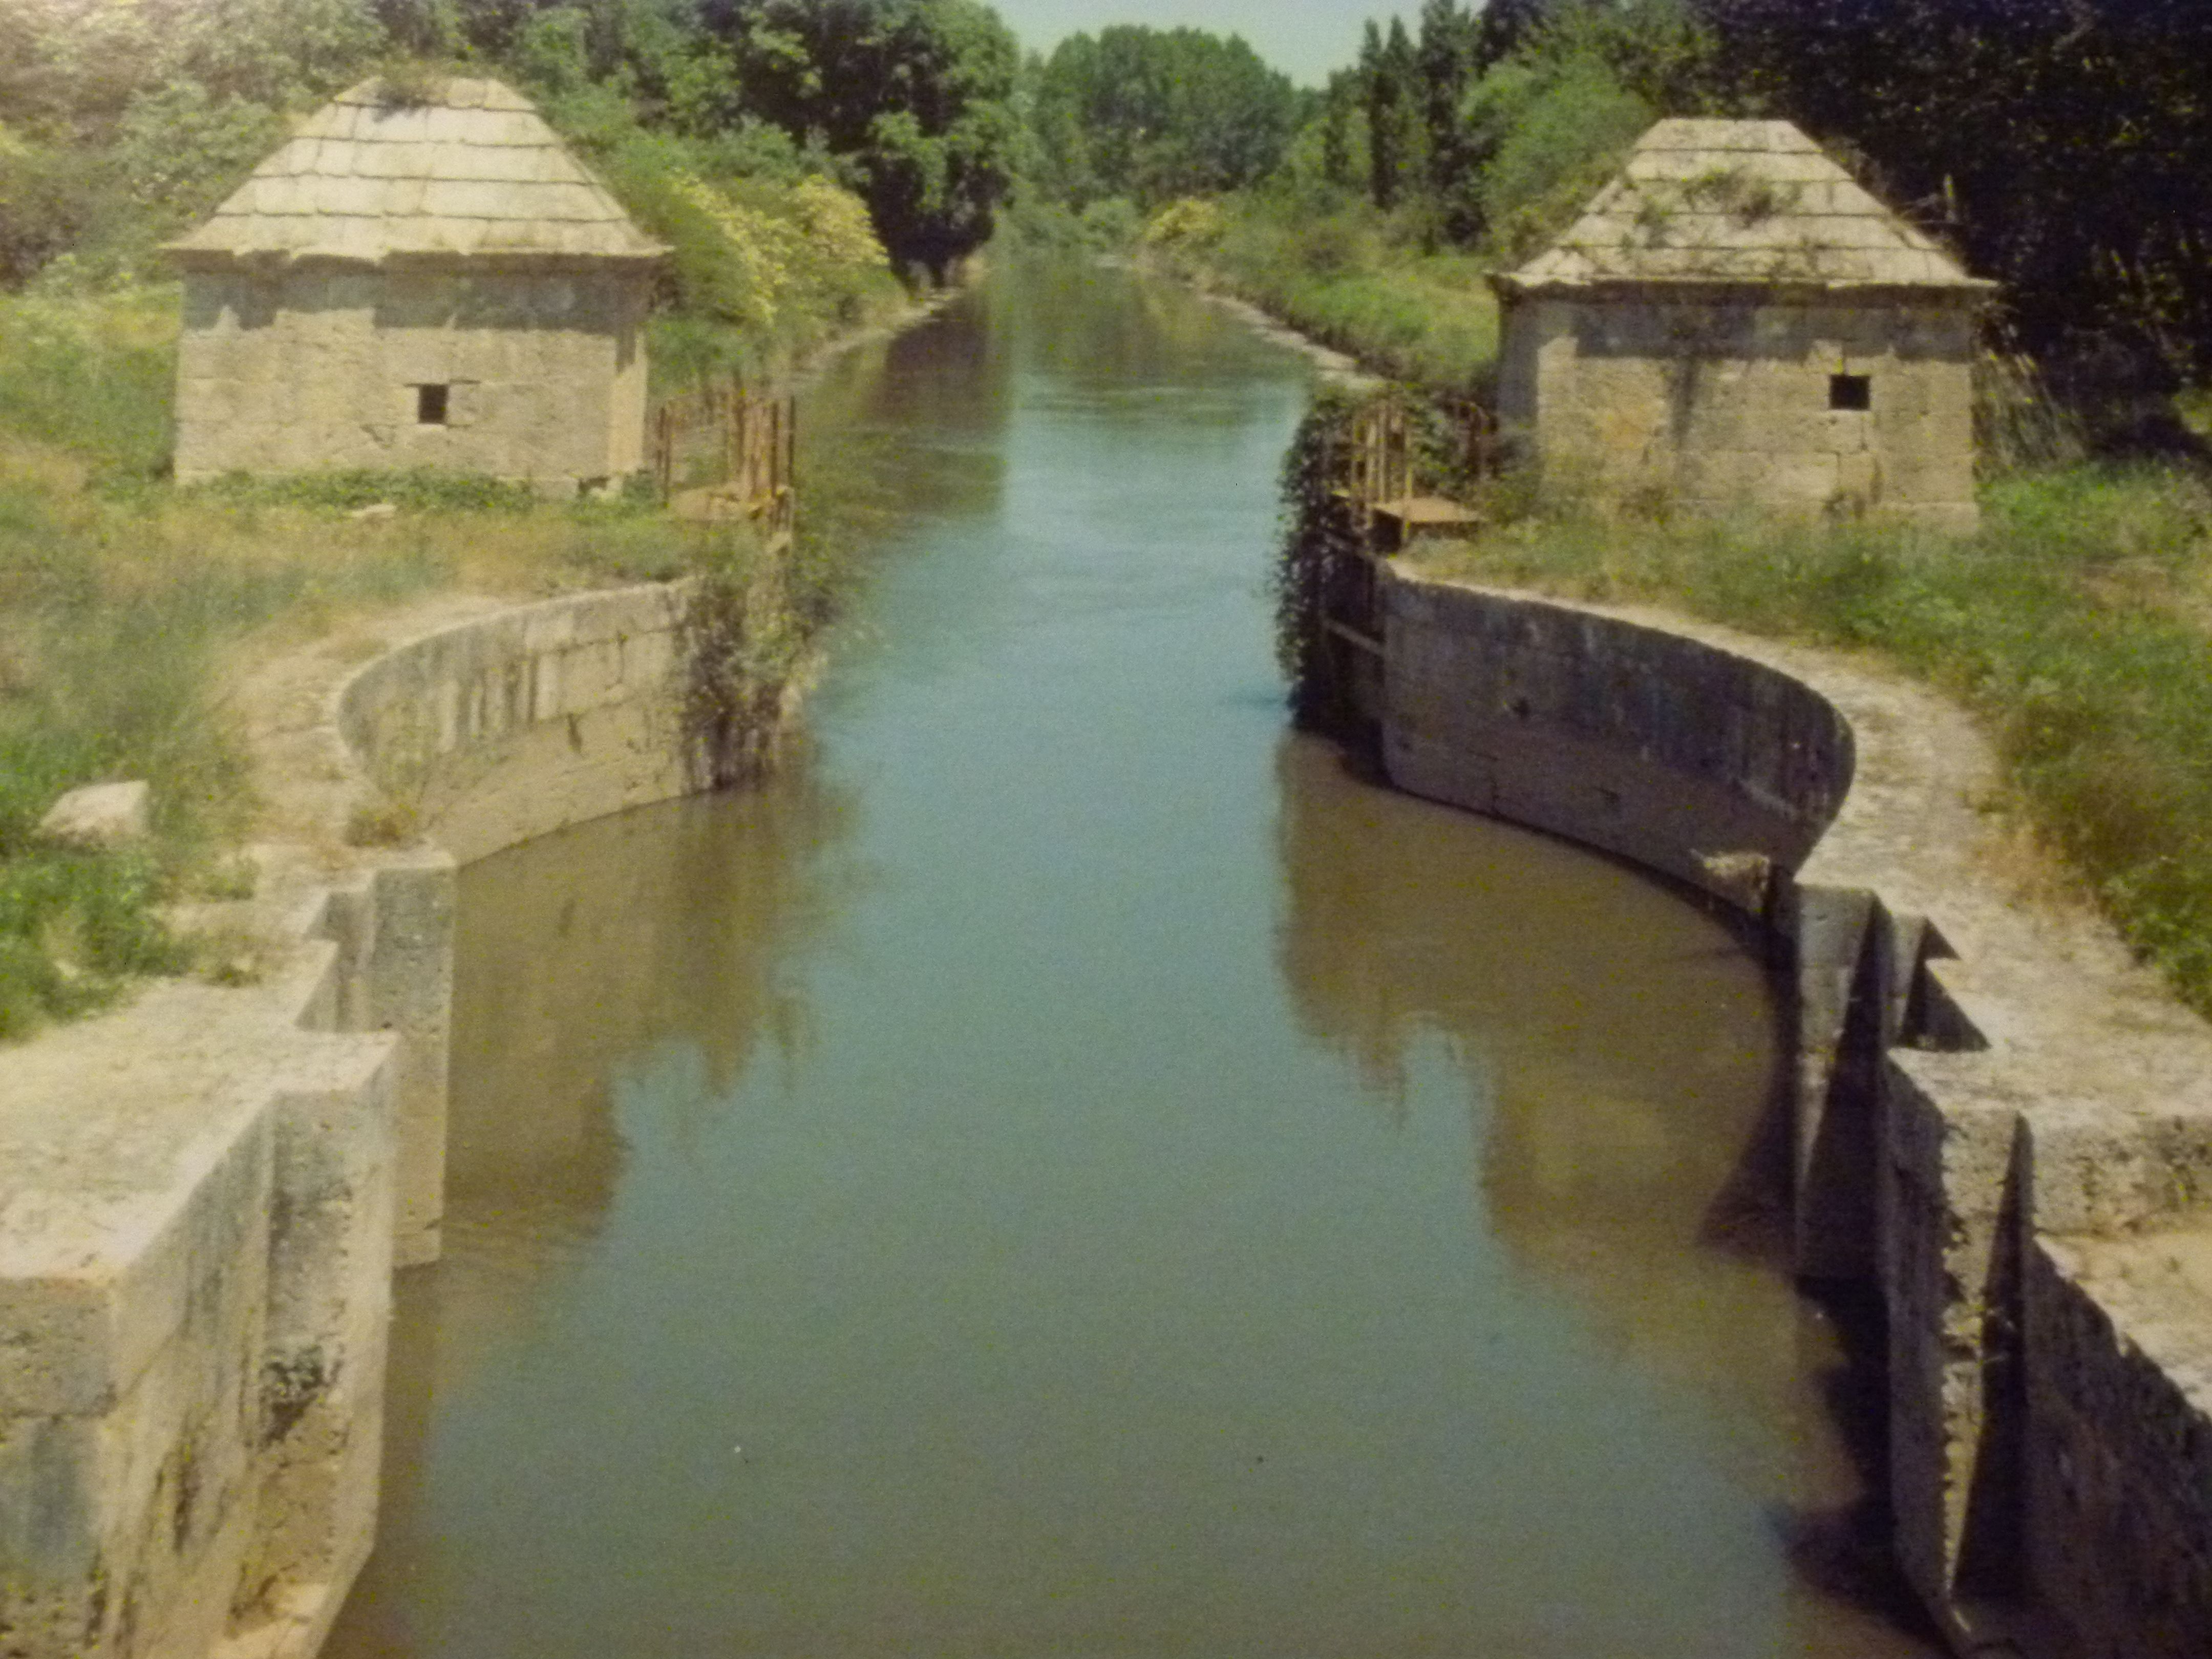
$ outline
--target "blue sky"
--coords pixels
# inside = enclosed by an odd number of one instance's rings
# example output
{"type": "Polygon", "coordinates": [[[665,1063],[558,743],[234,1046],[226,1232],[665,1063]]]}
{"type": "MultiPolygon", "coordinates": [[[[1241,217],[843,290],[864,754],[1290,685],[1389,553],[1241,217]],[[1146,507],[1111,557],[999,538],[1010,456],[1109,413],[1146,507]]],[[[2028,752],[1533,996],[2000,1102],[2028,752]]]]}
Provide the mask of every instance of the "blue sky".
{"type": "Polygon", "coordinates": [[[1368,18],[1401,15],[1411,27],[1418,15],[1419,0],[989,0],[1021,39],[1025,50],[1048,51],[1068,33],[1097,31],[1115,23],[1146,24],[1158,27],[1196,27],[1220,34],[1241,33],[1261,57],[1302,84],[1320,85],[1331,70],[1348,66],[1356,57],[1362,27],[1368,18]]]}

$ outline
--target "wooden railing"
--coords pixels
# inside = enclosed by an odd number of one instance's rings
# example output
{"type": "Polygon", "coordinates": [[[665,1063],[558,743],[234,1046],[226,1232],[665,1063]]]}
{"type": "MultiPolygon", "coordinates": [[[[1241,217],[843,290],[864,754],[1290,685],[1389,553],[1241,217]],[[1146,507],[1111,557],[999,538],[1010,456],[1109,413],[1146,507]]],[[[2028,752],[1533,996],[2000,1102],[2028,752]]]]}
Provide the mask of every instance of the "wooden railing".
{"type": "Polygon", "coordinates": [[[713,519],[744,519],[757,523],[771,541],[789,538],[794,515],[796,413],[792,397],[756,397],[733,377],[706,384],[665,400],[653,413],[649,435],[653,471],[663,500],[682,516],[713,519]]]}
{"type": "MultiPolygon", "coordinates": [[[[1385,397],[1359,410],[1332,464],[1340,494],[1364,507],[1416,498],[1413,419],[1407,405],[1395,397],[1385,397]]],[[[1471,398],[1436,399],[1454,432],[1456,453],[1444,458],[1468,479],[1486,478],[1495,471],[1498,459],[1495,423],[1486,409],[1471,398]]]]}

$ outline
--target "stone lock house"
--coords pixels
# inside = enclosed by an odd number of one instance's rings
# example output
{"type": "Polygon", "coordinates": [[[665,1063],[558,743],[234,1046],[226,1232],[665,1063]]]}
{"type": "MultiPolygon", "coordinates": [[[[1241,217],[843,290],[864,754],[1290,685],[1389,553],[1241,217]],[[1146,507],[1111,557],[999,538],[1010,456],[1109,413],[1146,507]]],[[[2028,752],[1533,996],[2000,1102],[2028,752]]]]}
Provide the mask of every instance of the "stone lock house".
{"type": "Polygon", "coordinates": [[[1882,206],[1796,127],[1784,121],[1671,119],[1656,123],[1636,145],[1623,170],[1552,246],[1517,270],[1490,278],[1502,304],[1498,417],[1508,440],[1536,465],[1545,493],[1719,512],[1741,506],[1899,516],[1960,531],[1975,524],[1972,381],[1978,313],[1995,286],[1971,277],[1937,246],[1882,206]]]}
{"type": "Polygon", "coordinates": [[[667,251],[645,236],[523,98],[496,81],[454,78],[417,101],[392,96],[374,80],[344,93],[307,121],[200,228],[166,249],[183,275],[175,470],[179,481],[335,468],[444,468],[529,481],[555,495],[619,478],[643,466],[647,385],[644,328],[656,266],[667,251]]]}

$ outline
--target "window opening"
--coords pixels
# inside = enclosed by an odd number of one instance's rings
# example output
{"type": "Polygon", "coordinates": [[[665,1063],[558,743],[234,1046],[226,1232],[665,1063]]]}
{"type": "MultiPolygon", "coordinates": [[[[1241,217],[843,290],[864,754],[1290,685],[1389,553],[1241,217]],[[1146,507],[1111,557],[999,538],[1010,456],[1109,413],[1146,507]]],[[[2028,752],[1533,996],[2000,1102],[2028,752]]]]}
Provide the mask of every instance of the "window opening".
{"type": "Polygon", "coordinates": [[[1869,375],[1834,374],[1829,378],[1829,407],[1835,410],[1869,410],[1871,404],[1871,380],[1869,375]]]}
{"type": "Polygon", "coordinates": [[[423,384],[416,386],[417,404],[416,417],[418,424],[442,426],[448,423],[449,387],[447,384],[423,384]]]}

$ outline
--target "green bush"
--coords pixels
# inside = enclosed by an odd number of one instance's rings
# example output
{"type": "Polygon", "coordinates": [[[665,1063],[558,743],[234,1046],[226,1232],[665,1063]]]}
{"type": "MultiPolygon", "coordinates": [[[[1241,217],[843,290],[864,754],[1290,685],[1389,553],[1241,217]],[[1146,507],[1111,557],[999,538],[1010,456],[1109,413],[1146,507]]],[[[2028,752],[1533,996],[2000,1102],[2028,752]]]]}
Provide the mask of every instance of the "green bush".
{"type": "Polygon", "coordinates": [[[1079,211],[1030,192],[1018,197],[1000,216],[994,246],[1015,253],[1078,256],[1122,252],[1150,233],[1135,204],[1123,198],[1105,198],[1092,202],[1079,211]]]}
{"type": "Polygon", "coordinates": [[[1182,224],[1197,223],[1195,206],[1166,209],[1144,243],[1147,257],[1201,283],[1224,288],[1284,319],[1293,326],[1385,374],[1425,387],[1461,392],[1486,385],[1496,354],[1497,312],[1479,260],[1466,252],[1422,249],[1419,227],[1407,218],[1382,215],[1359,203],[1319,213],[1309,198],[1284,191],[1220,198],[1205,235],[1158,233],[1168,215],[1180,215],[1182,224]]]}
{"type": "Polygon", "coordinates": [[[1503,64],[1480,82],[1470,100],[1475,123],[1492,135],[1495,153],[1482,176],[1480,191],[1490,246],[1504,263],[1517,263],[1535,254],[1576,217],[1599,188],[1616,172],[1627,150],[1656,118],[1654,111],[1595,58],[1575,58],[1562,63],[1503,64]]]}
{"type": "Polygon", "coordinates": [[[568,137],[592,157],[612,191],[642,228],[672,248],[650,341],[654,377],[659,386],[679,386],[717,373],[760,377],[848,328],[890,313],[906,297],[860,198],[825,176],[813,159],[775,130],[750,125],[705,142],[645,131],[610,93],[596,88],[548,109],[568,137]]]}
{"type": "Polygon", "coordinates": [[[1136,241],[1143,228],[1143,218],[1136,204],[1128,198],[1118,196],[1103,198],[1088,204],[1079,216],[1079,226],[1086,245],[1103,251],[1125,247],[1136,241]]]}
{"type": "Polygon", "coordinates": [[[91,247],[110,240],[131,215],[131,205],[124,179],[107,156],[94,152],[33,145],[0,137],[0,287],[18,287],[70,250],[91,247]]]}

